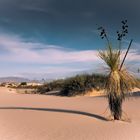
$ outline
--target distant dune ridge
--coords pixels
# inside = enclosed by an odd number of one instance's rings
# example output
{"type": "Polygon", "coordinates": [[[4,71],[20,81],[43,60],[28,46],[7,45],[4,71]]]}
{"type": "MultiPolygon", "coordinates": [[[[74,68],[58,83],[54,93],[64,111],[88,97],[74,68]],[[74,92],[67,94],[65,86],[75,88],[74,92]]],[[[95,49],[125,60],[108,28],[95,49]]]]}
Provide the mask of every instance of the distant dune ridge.
{"type": "Polygon", "coordinates": [[[5,82],[14,82],[18,83],[23,82],[30,82],[30,80],[26,78],[20,77],[0,77],[0,83],[5,82]]]}

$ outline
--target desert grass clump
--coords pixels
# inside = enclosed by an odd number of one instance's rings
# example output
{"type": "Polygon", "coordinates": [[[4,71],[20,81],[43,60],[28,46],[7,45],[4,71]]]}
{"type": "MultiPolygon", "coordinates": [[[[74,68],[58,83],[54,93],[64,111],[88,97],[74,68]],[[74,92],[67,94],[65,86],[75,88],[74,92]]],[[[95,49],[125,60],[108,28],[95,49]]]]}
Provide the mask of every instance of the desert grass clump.
{"type": "Polygon", "coordinates": [[[99,51],[99,57],[104,61],[108,68],[108,74],[107,79],[105,85],[105,89],[108,99],[109,106],[111,113],[114,118],[114,120],[120,120],[122,117],[122,104],[125,98],[125,94],[128,93],[130,93],[135,85],[135,79],[127,70],[123,65],[124,62],[131,45],[132,41],[132,39],[130,43],[126,53],[125,56],[121,62],[121,43],[123,36],[125,36],[128,32],[127,30],[128,26],[126,25],[127,21],[128,20],[122,21],[122,30],[120,34],[117,30],[119,45],[119,47],[117,48],[113,48],[110,43],[105,30],[103,27],[100,27],[101,33],[102,40],[104,38],[106,38],[108,45],[107,50],[103,51],[99,51]]]}

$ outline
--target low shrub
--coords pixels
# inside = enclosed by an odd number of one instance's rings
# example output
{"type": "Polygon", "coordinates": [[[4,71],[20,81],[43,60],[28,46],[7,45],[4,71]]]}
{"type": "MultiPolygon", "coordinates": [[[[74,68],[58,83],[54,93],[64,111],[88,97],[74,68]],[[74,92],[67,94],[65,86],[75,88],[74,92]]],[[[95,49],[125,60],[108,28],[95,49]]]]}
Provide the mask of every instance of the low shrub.
{"type": "Polygon", "coordinates": [[[61,93],[60,91],[60,95],[65,96],[73,96],[77,95],[84,94],[89,91],[90,91],[94,88],[96,88],[100,89],[104,87],[105,81],[106,76],[105,78],[105,76],[93,74],[94,75],[83,74],[85,75],[78,75],[74,77],[66,79],[63,87],[62,88],[61,93]]]}
{"type": "Polygon", "coordinates": [[[51,91],[51,89],[45,84],[41,86],[39,86],[37,87],[36,92],[42,94],[46,93],[47,92],[51,91]]]}
{"type": "Polygon", "coordinates": [[[81,74],[83,75],[79,75],[72,77],[64,79],[55,80],[49,83],[47,83],[43,85],[38,87],[37,90],[38,93],[42,94],[46,93],[50,91],[60,91],[59,95],[62,96],[73,96],[81,94],[85,94],[88,91],[92,90],[94,88],[98,90],[103,89],[101,88],[105,88],[104,87],[106,76],[102,75],[94,74],[91,75],[87,74],[81,74]]]}
{"type": "Polygon", "coordinates": [[[21,81],[20,86],[27,86],[27,82],[22,82],[21,81]]]}
{"type": "Polygon", "coordinates": [[[47,84],[48,87],[52,90],[61,90],[65,82],[65,80],[63,79],[57,79],[59,80],[55,80],[47,84]]]}

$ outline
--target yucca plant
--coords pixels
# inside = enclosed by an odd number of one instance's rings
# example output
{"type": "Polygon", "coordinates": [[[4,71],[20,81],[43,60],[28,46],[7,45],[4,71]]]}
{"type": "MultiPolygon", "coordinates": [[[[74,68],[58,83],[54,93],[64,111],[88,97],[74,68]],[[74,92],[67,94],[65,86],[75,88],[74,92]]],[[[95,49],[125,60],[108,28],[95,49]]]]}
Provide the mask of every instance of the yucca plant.
{"type": "Polygon", "coordinates": [[[108,67],[109,75],[108,73],[107,80],[105,85],[105,89],[108,99],[109,107],[112,115],[114,118],[114,120],[120,120],[122,117],[122,104],[125,98],[125,94],[128,93],[130,93],[135,84],[135,80],[134,78],[127,70],[123,65],[126,57],[130,48],[132,41],[133,40],[131,40],[128,48],[124,57],[122,61],[121,60],[121,43],[122,39],[128,32],[128,26],[126,25],[127,21],[128,20],[122,21],[122,29],[120,34],[118,30],[117,32],[118,36],[119,46],[118,48],[113,48],[110,43],[105,30],[102,26],[98,29],[101,30],[101,34],[100,35],[102,39],[104,38],[107,40],[108,46],[106,50],[104,51],[99,51],[99,56],[105,63],[108,67]]]}

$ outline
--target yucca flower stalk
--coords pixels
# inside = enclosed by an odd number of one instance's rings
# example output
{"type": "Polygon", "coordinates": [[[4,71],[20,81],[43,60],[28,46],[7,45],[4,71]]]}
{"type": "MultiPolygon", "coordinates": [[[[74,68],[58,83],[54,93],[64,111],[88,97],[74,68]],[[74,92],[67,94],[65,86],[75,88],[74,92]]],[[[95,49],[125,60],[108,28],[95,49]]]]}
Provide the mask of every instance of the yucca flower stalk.
{"type": "MultiPolygon", "coordinates": [[[[105,63],[108,67],[109,72],[105,87],[105,89],[108,99],[109,106],[111,113],[114,118],[114,120],[120,120],[122,117],[122,104],[125,98],[125,94],[131,92],[135,84],[135,80],[134,78],[127,70],[123,65],[126,57],[130,48],[132,41],[132,39],[127,50],[127,51],[124,58],[123,59],[121,63],[121,49],[120,42],[118,48],[115,48],[115,49],[109,44],[107,45],[109,45],[106,51],[99,51],[99,56],[105,63]]],[[[127,33],[124,28],[124,26],[125,26],[129,27],[126,24],[127,20],[124,21],[122,21],[123,25],[122,30],[124,30],[120,35],[118,31],[118,39],[121,43],[123,36],[125,36],[125,32],[127,33]]],[[[107,40],[108,43],[108,38],[106,33],[99,35],[103,38],[105,37],[107,40]],[[103,36],[104,35],[106,36],[103,36]]]]}

